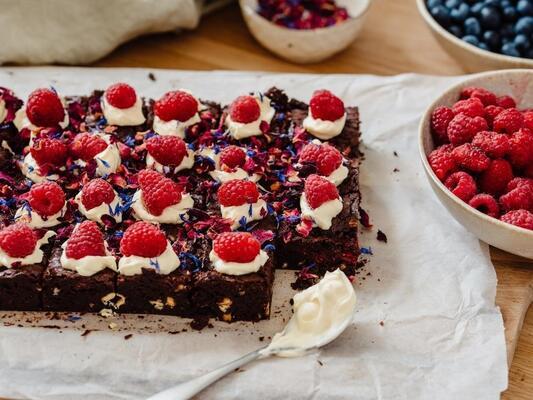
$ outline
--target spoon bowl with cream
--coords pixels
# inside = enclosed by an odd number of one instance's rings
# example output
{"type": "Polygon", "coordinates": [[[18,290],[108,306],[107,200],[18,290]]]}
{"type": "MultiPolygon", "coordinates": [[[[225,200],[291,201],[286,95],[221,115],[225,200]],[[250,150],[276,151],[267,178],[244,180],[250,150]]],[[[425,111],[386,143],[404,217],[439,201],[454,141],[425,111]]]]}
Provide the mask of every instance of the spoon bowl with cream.
{"type": "Polygon", "coordinates": [[[224,365],[208,373],[151,396],[148,400],[184,400],[192,397],[213,383],[242,366],[257,359],[271,356],[290,357],[302,356],[335,340],[352,322],[356,304],[356,295],[352,284],[341,270],[337,269],[333,272],[328,272],[320,282],[295,295],[293,299],[293,315],[285,328],[274,336],[272,342],[267,346],[254,351],[238,359],[224,365]]]}

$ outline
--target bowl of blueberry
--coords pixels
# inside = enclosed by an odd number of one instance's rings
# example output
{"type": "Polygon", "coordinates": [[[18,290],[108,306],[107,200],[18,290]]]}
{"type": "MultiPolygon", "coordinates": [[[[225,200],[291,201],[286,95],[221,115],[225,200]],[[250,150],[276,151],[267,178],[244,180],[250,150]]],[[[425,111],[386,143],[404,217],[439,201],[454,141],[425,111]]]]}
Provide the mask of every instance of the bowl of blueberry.
{"type": "Polygon", "coordinates": [[[455,219],[484,242],[514,254],[533,259],[533,70],[513,69],[477,74],[445,91],[430,105],[422,118],[419,131],[419,149],[424,170],[431,186],[437,197],[455,219]]]}
{"type": "Polygon", "coordinates": [[[341,51],[350,45],[360,33],[366,13],[370,4],[370,0],[240,0],[241,10],[246,23],[252,34],[259,43],[272,52],[281,57],[290,61],[301,64],[319,62],[341,51]]]}
{"type": "Polygon", "coordinates": [[[417,0],[418,8],[420,13],[436,38],[444,49],[449,53],[468,71],[473,72],[509,68],[533,68],[533,0],[417,0]]]}

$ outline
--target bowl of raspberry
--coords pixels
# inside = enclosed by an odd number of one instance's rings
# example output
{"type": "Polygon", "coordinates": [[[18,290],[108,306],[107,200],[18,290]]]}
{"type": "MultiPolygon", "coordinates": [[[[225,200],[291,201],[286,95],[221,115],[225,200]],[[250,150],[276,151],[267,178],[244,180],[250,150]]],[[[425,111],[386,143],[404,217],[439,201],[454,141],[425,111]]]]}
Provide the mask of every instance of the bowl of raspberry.
{"type": "Polygon", "coordinates": [[[341,51],[350,45],[360,33],[366,14],[370,4],[370,0],[239,0],[242,14],[247,25],[252,34],[259,43],[272,52],[281,57],[290,61],[301,64],[319,62],[341,51]]]}
{"type": "Polygon", "coordinates": [[[533,0],[417,0],[418,10],[421,15],[440,45],[468,71],[475,72],[507,68],[533,68],[533,0]]]}
{"type": "Polygon", "coordinates": [[[479,238],[489,244],[514,254],[533,259],[533,70],[521,70],[517,69],[478,74],[449,89],[430,105],[422,118],[419,130],[419,147],[423,165],[432,188],[439,199],[457,221],[479,238]]]}

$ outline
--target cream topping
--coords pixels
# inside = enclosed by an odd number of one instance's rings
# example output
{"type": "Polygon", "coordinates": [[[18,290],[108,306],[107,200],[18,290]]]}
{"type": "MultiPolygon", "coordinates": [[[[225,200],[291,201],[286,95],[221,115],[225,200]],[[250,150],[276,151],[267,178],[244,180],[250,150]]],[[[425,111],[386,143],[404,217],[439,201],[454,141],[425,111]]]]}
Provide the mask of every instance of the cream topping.
{"type": "Polygon", "coordinates": [[[20,265],[27,265],[38,264],[42,262],[44,254],[40,247],[47,243],[51,237],[55,236],[55,232],[51,231],[47,231],[43,237],[37,241],[35,248],[32,253],[22,258],[15,258],[11,257],[7,254],[0,248],[0,265],[10,269],[14,263],[20,263],[20,265]]]}
{"type": "Polygon", "coordinates": [[[145,206],[142,197],[142,192],[139,188],[134,195],[132,201],[132,208],[134,216],[136,219],[155,223],[180,224],[184,222],[183,216],[185,217],[189,209],[194,208],[194,202],[191,196],[187,193],[182,193],[182,198],[179,203],[166,207],[159,216],[152,215],[145,206]]]}
{"type": "Polygon", "coordinates": [[[7,116],[7,111],[6,107],[5,102],[2,97],[1,99],[0,97],[0,123],[4,123],[3,122],[7,116]]]}
{"type": "Polygon", "coordinates": [[[55,181],[59,179],[59,176],[56,174],[45,175],[41,175],[39,166],[36,161],[29,152],[24,158],[22,162],[18,161],[18,165],[23,175],[35,183],[39,183],[45,181],[55,181]]]}
{"type": "Polygon", "coordinates": [[[236,168],[232,171],[225,171],[220,169],[219,153],[215,153],[212,148],[203,148],[199,153],[204,157],[208,158],[212,160],[215,166],[215,170],[209,172],[210,176],[215,180],[221,183],[236,179],[245,179],[249,180],[253,182],[258,182],[261,177],[259,174],[255,174],[249,175],[247,171],[239,167],[236,168]]]}
{"type": "Polygon", "coordinates": [[[241,226],[249,222],[263,219],[267,214],[267,205],[265,201],[259,198],[258,201],[254,203],[249,204],[245,204],[237,206],[230,206],[226,207],[221,205],[220,207],[222,218],[228,219],[232,221],[231,229],[236,229],[241,226]]]}
{"type": "Polygon", "coordinates": [[[72,270],[83,276],[91,276],[107,268],[117,272],[117,267],[115,257],[111,256],[106,247],[106,256],[86,256],[79,259],[68,258],[65,251],[68,241],[68,240],[62,245],[63,251],[60,258],[60,263],[64,269],[72,270]]]}
{"type": "MultiPolygon", "coordinates": [[[[39,128],[31,122],[27,116],[25,106],[16,111],[15,116],[13,122],[16,128],[20,131],[23,129],[29,129],[32,131],[39,128]]],[[[64,119],[58,125],[64,130],[69,124],[69,118],[68,114],[65,109],[64,115],[64,119]]],[[[64,106],[65,104],[65,100],[61,99],[64,106]]],[[[33,133],[32,136],[33,139],[33,133]]]]}
{"type": "Polygon", "coordinates": [[[83,204],[81,200],[82,192],[80,191],[76,196],[74,200],[78,206],[78,210],[88,219],[102,224],[102,217],[107,215],[113,218],[117,222],[122,222],[122,217],[121,202],[120,198],[114,190],[115,197],[110,203],[103,203],[96,207],[87,210],[83,204]]]}
{"type": "Polygon", "coordinates": [[[323,230],[327,230],[331,228],[333,218],[341,212],[343,207],[342,201],[340,197],[336,199],[327,201],[318,207],[314,209],[308,204],[304,191],[300,197],[301,217],[310,217],[313,221],[313,226],[317,226],[323,230]]]}
{"type": "Polygon", "coordinates": [[[143,103],[141,98],[137,95],[136,102],[131,107],[123,109],[115,107],[108,103],[105,93],[103,94],[101,102],[101,106],[103,113],[108,125],[123,126],[134,126],[142,124],[145,122],[145,117],[142,108],[143,103]]]}
{"type": "Polygon", "coordinates": [[[187,156],[183,158],[180,164],[176,167],[172,167],[166,166],[156,161],[154,157],[147,152],[146,158],[146,162],[147,168],[152,168],[159,172],[163,174],[170,173],[176,173],[182,170],[190,169],[194,166],[195,158],[195,154],[192,150],[187,150],[187,156]]]}
{"type": "Polygon", "coordinates": [[[346,121],[347,117],[346,113],[340,118],[335,121],[331,121],[319,119],[315,119],[310,111],[308,115],[303,122],[303,127],[310,133],[314,136],[320,139],[324,140],[328,140],[339,135],[344,128],[346,121]]]}
{"type": "Polygon", "coordinates": [[[167,246],[164,252],[160,255],[154,258],[150,258],[137,256],[125,256],[120,259],[118,265],[118,272],[123,275],[129,276],[142,274],[142,269],[154,269],[158,274],[168,275],[180,266],[180,261],[169,242],[167,240],[167,246]]]}
{"type": "Polygon", "coordinates": [[[39,228],[52,227],[58,225],[62,223],[59,219],[65,214],[66,210],[66,202],[61,210],[45,219],[36,212],[31,209],[29,203],[26,203],[17,210],[14,218],[15,222],[25,222],[33,228],[39,228]]]}
{"type": "Polygon", "coordinates": [[[182,122],[178,120],[165,121],[161,119],[156,115],[154,117],[153,130],[160,135],[177,136],[184,139],[187,128],[200,122],[201,119],[198,113],[197,113],[187,120],[182,122]]]}
{"type": "Polygon", "coordinates": [[[330,175],[325,177],[327,179],[337,186],[338,186],[347,178],[348,174],[348,169],[345,165],[341,164],[337,169],[333,171],[330,175]]]}
{"type": "Polygon", "coordinates": [[[260,250],[259,254],[251,261],[246,263],[232,262],[227,262],[220,258],[214,250],[210,251],[209,258],[217,272],[229,275],[243,275],[256,272],[267,262],[268,258],[268,254],[264,250],[260,250]]]}
{"type": "Polygon", "coordinates": [[[232,137],[238,140],[254,136],[263,135],[260,126],[262,121],[271,122],[275,114],[275,110],[271,105],[270,99],[266,96],[262,95],[263,96],[255,96],[260,108],[260,115],[258,119],[249,123],[241,123],[232,120],[229,113],[226,118],[225,123],[232,137]]]}

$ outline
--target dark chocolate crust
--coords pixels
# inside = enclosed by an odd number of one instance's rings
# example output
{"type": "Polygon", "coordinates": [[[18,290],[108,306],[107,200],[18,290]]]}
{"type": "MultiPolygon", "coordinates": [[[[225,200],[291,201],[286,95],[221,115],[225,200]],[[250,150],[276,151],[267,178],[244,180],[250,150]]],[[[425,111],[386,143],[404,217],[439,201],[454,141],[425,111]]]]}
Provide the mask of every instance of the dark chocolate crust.
{"type": "Polygon", "coordinates": [[[44,268],[43,266],[36,264],[17,267],[5,268],[0,271],[0,310],[29,311],[36,311],[42,309],[41,298],[41,293],[42,289],[41,282],[41,278],[44,268]]]}

